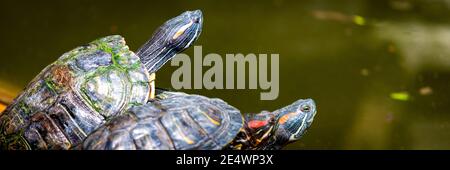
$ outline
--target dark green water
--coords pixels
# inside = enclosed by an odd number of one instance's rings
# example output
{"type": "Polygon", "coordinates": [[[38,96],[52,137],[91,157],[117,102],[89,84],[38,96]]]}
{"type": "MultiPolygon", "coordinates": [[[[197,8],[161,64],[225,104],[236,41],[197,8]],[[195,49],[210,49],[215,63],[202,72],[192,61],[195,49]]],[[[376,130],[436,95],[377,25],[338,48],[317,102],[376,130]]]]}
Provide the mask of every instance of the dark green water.
{"type": "MultiPolygon", "coordinates": [[[[288,104],[299,98],[314,98],[318,106],[318,113],[313,125],[301,141],[290,145],[287,149],[450,149],[450,103],[449,99],[450,65],[450,0],[383,0],[297,1],[280,0],[258,1],[165,1],[129,1],[0,1],[0,48],[2,52],[0,63],[0,89],[15,94],[48,64],[55,60],[63,53],[75,47],[106,35],[119,34],[125,37],[129,46],[134,50],[146,41],[156,27],[166,20],[186,10],[201,9],[204,14],[204,30],[197,44],[203,46],[203,53],[215,52],[223,56],[227,53],[278,53],[280,57],[280,93],[278,99],[271,101],[259,101],[261,90],[182,90],[186,92],[221,98],[245,112],[258,112],[262,109],[273,110],[288,104]]],[[[170,87],[171,73],[177,68],[166,65],[158,74],[158,87],[170,87]]],[[[186,53],[192,56],[194,50],[190,49],[186,53]]]]}

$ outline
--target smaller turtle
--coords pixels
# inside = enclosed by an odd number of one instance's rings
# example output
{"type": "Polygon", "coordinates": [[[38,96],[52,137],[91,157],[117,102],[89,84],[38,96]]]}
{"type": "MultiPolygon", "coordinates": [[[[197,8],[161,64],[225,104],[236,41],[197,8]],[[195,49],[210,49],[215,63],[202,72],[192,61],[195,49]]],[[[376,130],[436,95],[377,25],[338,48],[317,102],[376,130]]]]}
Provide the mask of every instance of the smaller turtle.
{"type": "Polygon", "coordinates": [[[156,149],[165,150],[207,150],[230,149],[241,150],[246,149],[252,150],[261,149],[280,149],[287,144],[299,140],[310,126],[316,113],[316,106],[312,99],[299,100],[288,106],[272,112],[264,111],[258,114],[247,114],[244,119],[239,110],[219,99],[211,99],[203,96],[184,94],[186,93],[164,91],[156,97],[155,101],[150,102],[145,105],[133,107],[124,114],[114,118],[92,133],[78,146],[73,149],[114,150],[124,149],[129,150],[152,150],[156,149]]]}

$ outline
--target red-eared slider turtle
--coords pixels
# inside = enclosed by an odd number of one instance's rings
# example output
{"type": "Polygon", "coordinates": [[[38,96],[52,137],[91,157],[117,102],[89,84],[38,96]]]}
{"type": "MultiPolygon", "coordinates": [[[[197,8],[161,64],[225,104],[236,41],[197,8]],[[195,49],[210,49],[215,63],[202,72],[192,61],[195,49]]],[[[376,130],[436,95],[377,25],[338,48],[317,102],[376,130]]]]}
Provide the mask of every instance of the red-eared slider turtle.
{"type": "Polygon", "coordinates": [[[153,79],[150,75],[156,71],[164,64],[178,53],[189,47],[200,35],[202,26],[202,13],[198,11],[188,11],[164,23],[142,47],[138,50],[136,54],[130,51],[123,38],[118,35],[110,36],[96,40],[86,45],[78,47],[64,54],[56,61],[44,69],[40,74],[36,76],[0,117],[0,145],[2,149],[67,149],[83,140],[89,134],[107,120],[135,105],[145,104],[154,93],[153,79]]]}
{"type": "Polygon", "coordinates": [[[161,149],[165,150],[174,149],[180,150],[191,149],[211,150],[216,149],[279,149],[285,145],[301,138],[311,124],[316,113],[316,107],[313,99],[298,100],[290,105],[273,112],[264,111],[258,114],[248,114],[244,119],[239,110],[219,99],[212,99],[197,95],[191,95],[179,92],[170,92],[166,91],[157,95],[156,99],[144,105],[132,107],[125,113],[114,118],[90,134],[76,149],[110,150],[121,149],[129,150],[136,149],[161,149]]]}

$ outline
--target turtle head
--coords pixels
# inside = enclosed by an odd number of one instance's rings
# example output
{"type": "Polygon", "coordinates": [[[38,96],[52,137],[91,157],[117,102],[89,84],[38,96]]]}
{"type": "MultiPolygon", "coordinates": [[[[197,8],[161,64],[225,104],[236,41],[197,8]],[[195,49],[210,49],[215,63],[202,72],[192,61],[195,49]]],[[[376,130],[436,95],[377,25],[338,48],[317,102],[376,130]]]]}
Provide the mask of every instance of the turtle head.
{"type": "Polygon", "coordinates": [[[147,69],[151,73],[155,72],[163,65],[177,54],[183,51],[191,46],[195,40],[197,40],[202,30],[203,17],[201,10],[197,10],[193,11],[187,11],[183,13],[178,16],[167,21],[155,31],[152,37],[138,50],[137,54],[140,58],[142,63],[144,63],[147,69]]]}
{"type": "Polygon", "coordinates": [[[199,9],[194,11],[187,11],[176,17],[169,20],[160,27],[158,34],[163,35],[159,37],[164,41],[165,46],[179,52],[183,51],[192,45],[192,44],[199,36],[202,30],[202,26],[203,18],[202,13],[199,9]]]}
{"type": "Polygon", "coordinates": [[[263,111],[257,114],[247,114],[246,119],[248,128],[251,135],[250,139],[256,139],[252,143],[253,147],[260,149],[280,149],[284,146],[292,142],[299,140],[306,131],[311,125],[316,113],[316,107],[315,102],[311,99],[301,99],[285,107],[273,112],[263,111]]]}
{"type": "Polygon", "coordinates": [[[295,102],[290,105],[273,112],[276,114],[275,122],[275,127],[273,132],[272,137],[269,141],[270,147],[276,148],[278,149],[284,146],[289,143],[299,140],[311,125],[317,110],[315,103],[312,99],[302,99],[295,102]]]}

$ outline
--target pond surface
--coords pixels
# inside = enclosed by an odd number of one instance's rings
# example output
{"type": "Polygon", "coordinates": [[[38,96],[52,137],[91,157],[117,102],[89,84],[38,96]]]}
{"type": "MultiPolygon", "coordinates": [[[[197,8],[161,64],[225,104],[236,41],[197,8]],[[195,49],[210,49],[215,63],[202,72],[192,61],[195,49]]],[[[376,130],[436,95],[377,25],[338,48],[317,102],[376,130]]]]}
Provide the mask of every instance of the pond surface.
{"type": "MultiPolygon", "coordinates": [[[[274,110],[301,98],[313,98],[318,106],[318,114],[311,128],[301,141],[289,145],[286,149],[450,149],[450,0],[391,0],[291,1],[286,0],[250,1],[245,2],[234,0],[188,2],[184,1],[108,1],[28,1],[0,1],[0,48],[2,52],[0,63],[0,91],[2,101],[17,95],[22,88],[47,65],[55,60],[66,51],[100,37],[112,34],[119,34],[125,37],[130,48],[134,50],[146,41],[156,27],[166,20],[186,10],[201,9],[204,15],[204,30],[197,44],[203,46],[203,53],[216,53],[223,56],[228,53],[280,54],[280,86],[279,97],[272,101],[260,101],[260,93],[264,90],[181,90],[185,92],[221,98],[244,112],[258,112],[263,109],[274,110]]],[[[166,64],[157,75],[157,86],[171,88],[171,73],[178,68],[166,64]]],[[[193,56],[192,48],[185,53],[193,56]]]]}

